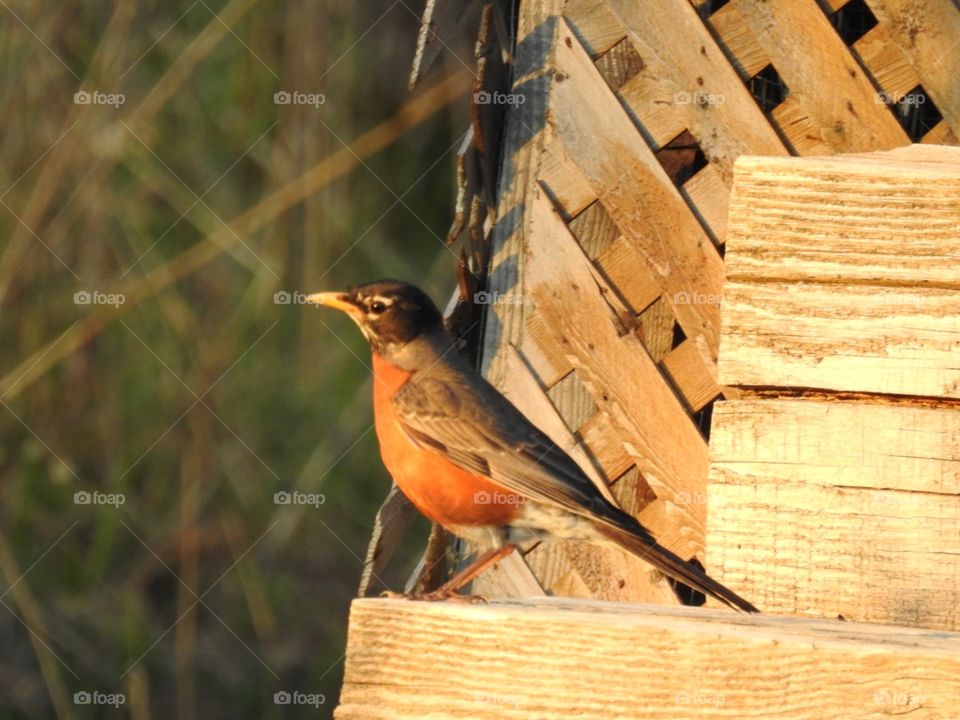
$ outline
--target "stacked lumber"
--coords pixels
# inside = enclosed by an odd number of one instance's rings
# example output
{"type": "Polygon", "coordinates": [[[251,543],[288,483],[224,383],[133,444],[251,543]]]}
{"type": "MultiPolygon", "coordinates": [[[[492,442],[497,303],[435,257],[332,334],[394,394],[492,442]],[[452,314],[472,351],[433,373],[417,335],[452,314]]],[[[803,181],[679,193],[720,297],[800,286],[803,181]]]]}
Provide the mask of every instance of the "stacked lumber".
{"type": "Polygon", "coordinates": [[[736,165],[729,226],[719,381],[738,390],[739,398],[716,404],[711,439],[708,542],[710,567],[765,611],[954,630],[960,629],[960,148],[915,146],[890,152],[820,158],[741,158],[736,165]]]}

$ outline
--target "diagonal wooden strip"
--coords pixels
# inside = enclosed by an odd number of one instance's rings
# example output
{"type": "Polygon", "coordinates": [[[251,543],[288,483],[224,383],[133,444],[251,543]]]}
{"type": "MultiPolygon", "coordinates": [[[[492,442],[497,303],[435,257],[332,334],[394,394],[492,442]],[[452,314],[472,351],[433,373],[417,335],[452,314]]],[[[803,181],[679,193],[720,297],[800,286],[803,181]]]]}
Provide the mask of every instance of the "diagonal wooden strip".
{"type": "Polygon", "coordinates": [[[853,44],[854,49],[864,65],[869,69],[875,80],[887,97],[895,99],[903,97],[920,83],[920,77],[901,48],[891,36],[886,26],[879,23],[853,44]]]}
{"type": "Polygon", "coordinates": [[[612,11],[627,28],[628,38],[643,60],[644,69],[629,82],[635,94],[641,86],[642,105],[630,105],[642,122],[645,110],[659,102],[667,102],[681,123],[696,137],[706,157],[729,185],[733,163],[739,155],[746,153],[762,155],[787,155],[786,150],[748,90],[689,3],[664,0],[648,3],[638,3],[633,0],[608,0],[612,11]]]}
{"type": "MultiPolygon", "coordinates": [[[[723,264],[712,243],[591,63],[589,58],[569,29],[560,28],[557,47],[556,74],[550,101],[550,121],[557,134],[626,238],[633,243],[667,297],[683,292],[719,293],[723,280],[723,264]]],[[[691,304],[676,307],[677,318],[688,337],[704,335],[707,339],[705,347],[710,354],[716,351],[719,332],[719,314],[716,307],[691,304]]]]}
{"type": "Polygon", "coordinates": [[[769,57],[757,41],[752,31],[734,5],[727,3],[709,17],[709,22],[724,47],[735,59],[735,68],[743,81],[747,82],[771,62],[769,57]]]}
{"type": "Polygon", "coordinates": [[[528,245],[527,283],[529,292],[554,342],[567,356],[600,409],[609,415],[629,452],[659,499],[646,507],[640,519],[669,547],[688,559],[701,551],[705,512],[703,505],[682,502],[678,497],[703,495],[707,471],[707,446],[634,333],[621,334],[619,321],[599,290],[589,262],[543,193],[532,196],[526,210],[532,221],[528,245]]]}
{"type": "Polygon", "coordinates": [[[912,63],[925,89],[954,133],[960,135],[960,17],[960,8],[951,0],[925,0],[921,3],[909,0],[867,0],[867,4],[895,42],[912,63]]]}
{"type": "Polygon", "coordinates": [[[789,89],[790,94],[800,101],[806,116],[810,118],[822,140],[836,153],[886,149],[908,144],[909,139],[886,107],[878,101],[876,90],[814,0],[731,0],[733,4],[742,15],[789,89]]]}

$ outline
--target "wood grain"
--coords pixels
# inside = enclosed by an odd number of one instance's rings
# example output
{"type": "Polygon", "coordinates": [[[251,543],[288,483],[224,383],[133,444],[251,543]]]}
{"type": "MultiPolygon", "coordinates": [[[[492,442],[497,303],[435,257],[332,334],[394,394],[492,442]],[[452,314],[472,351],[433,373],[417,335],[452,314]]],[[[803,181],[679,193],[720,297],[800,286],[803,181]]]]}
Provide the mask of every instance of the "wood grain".
{"type": "Polygon", "coordinates": [[[743,157],[737,162],[735,183],[731,202],[726,263],[728,279],[741,280],[747,278],[805,281],[856,282],[909,286],[920,285],[960,288],[960,148],[912,146],[896,151],[853,156],[813,158],[767,158],[743,157]]]}
{"type": "Polygon", "coordinates": [[[641,519],[664,544],[688,559],[702,550],[704,507],[674,502],[677,493],[702,494],[707,470],[707,449],[705,443],[634,333],[623,333],[618,317],[604,299],[605,294],[597,284],[590,263],[544,195],[535,195],[526,209],[532,223],[528,243],[527,288],[554,344],[562,349],[601,411],[607,412],[623,443],[661,500],[649,505],[641,519]]]}
{"type": "Polygon", "coordinates": [[[466,717],[482,719],[609,718],[877,718],[909,712],[911,718],[949,718],[960,704],[960,635],[897,627],[766,616],[742,617],[727,611],[551,600],[472,605],[364,599],[352,604],[344,686],[335,716],[339,720],[466,717]]]}
{"type": "Polygon", "coordinates": [[[901,403],[755,399],[744,399],[716,404],[711,439],[712,468],[708,495],[710,568],[742,592],[765,611],[945,629],[960,630],[960,439],[960,404],[947,408],[923,408],[901,403]]]}
{"type": "Polygon", "coordinates": [[[743,17],[793,96],[801,105],[823,142],[835,153],[880,150],[908,144],[908,138],[888,109],[877,101],[875,88],[816,2],[789,0],[731,0],[743,17]]]}
{"type": "Polygon", "coordinates": [[[925,0],[921,3],[909,0],[867,0],[867,4],[894,41],[913,64],[925,89],[954,133],[960,134],[960,85],[957,80],[960,75],[960,8],[950,0],[925,0]]]}

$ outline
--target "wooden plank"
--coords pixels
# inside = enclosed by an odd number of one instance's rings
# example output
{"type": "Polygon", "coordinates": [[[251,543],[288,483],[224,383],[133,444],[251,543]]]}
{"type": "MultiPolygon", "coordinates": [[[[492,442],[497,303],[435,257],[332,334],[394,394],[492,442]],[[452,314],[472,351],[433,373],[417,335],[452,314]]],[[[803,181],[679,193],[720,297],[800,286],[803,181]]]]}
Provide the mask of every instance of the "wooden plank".
{"type": "MultiPolygon", "coordinates": [[[[577,40],[567,28],[561,28],[558,39],[556,70],[565,79],[554,83],[551,95],[551,122],[558,136],[595,190],[599,198],[627,239],[634,244],[663,291],[670,295],[682,291],[719,292],[723,278],[722,260],[655,158],[600,77],[577,40]]],[[[676,308],[678,319],[688,337],[706,335],[705,349],[713,353],[718,340],[719,313],[713,308],[690,305],[676,308]]]]}
{"type": "Polygon", "coordinates": [[[708,164],[684,184],[682,192],[707,230],[713,242],[719,246],[725,242],[730,195],[730,187],[723,176],[714,165],[708,164]]]}
{"type": "Polygon", "coordinates": [[[816,2],[789,0],[731,0],[733,4],[742,15],[789,89],[791,95],[801,103],[805,115],[810,118],[824,143],[835,153],[886,149],[906,144],[910,141],[891,113],[876,101],[876,90],[816,2]]]}
{"type": "Polygon", "coordinates": [[[625,449],[622,441],[618,436],[608,414],[602,411],[598,411],[579,428],[579,433],[590,452],[600,464],[605,477],[612,480],[618,478],[634,464],[634,460],[625,449]]]}
{"type": "Polygon", "coordinates": [[[960,139],[958,139],[958,133],[955,133],[942,119],[938,124],[933,127],[921,140],[921,144],[948,145],[955,145],[960,144],[960,139]]]}
{"type": "Polygon", "coordinates": [[[709,17],[709,22],[724,47],[735,60],[735,68],[745,83],[755,76],[770,63],[770,58],[758,42],[752,30],[734,5],[727,3],[709,17]]]}
{"type": "MultiPolygon", "coordinates": [[[[556,26],[564,0],[526,0],[518,17],[514,63],[514,92],[523,94],[524,102],[509,105],[506,110],[502,161],[498,180],[497,219],[492,235],[492,254],[488,285],[492,293],[523,295],[524,247],[528,223],[524,209],[528,193],[540,190],[538,183],[539,169],[544,157],[543,147],[545,136],[548,91],[551,75],[551,57],[556,47],[556,26]]],[[[484,352],[481,359],[483,374],[496,386],[505,380],[506,355],[508,346],[522,347],[525,330],[525,305],[496,304],[490,306],[484,328],[484,352]]]]}
{"type": "Polygon", "coordinates": [[[596,57],[608,51],[626,37],[626,31],[619,19],[611,12],[606,0],[567,0],[563,8],[563,14],[575,29],[580,40],[591,56],[596,57]]]}
{"type": "Polygon", "coordinates": [[[551,195],[563,210],[565,217],[570,218],[575,217],[596,200],[596,194],[593,189],[561,143],[554,138],[547,138],[545,142],[540,163],[539,174],[541,182],[545,184],[551,195]]]}
{"type": "Polygon", "coordinates": [[[886,97],[892,99],[902,98],[920,83],[920,77],[902,49],[891,36],[886,26],[879,23],[854,43],[854,49],[861,61],[869,70],[886,97]]]}
{"type": "Polygon", "coordinates": [[[725,330],[718,366],[720,384],[748,386],[810,388],[949,398],[960,398],[960,290],[935,288],[769,282],[755,283],[729,282],[724,298],[725,330]]]}
{"type": "Polygon", "coordinates": [[[343,692],[335,716],[339,720],[466,717],[489,720],[563,718],[792,718],[813,720],[878,717],[909,713],[911,718],[948,718],[960,704],[960,635],[908,628],[760,615],[745,617],[725,611],[551,599],[482,605],[363,599],[352,603],[343,692]]]}
{"type": "MultiPolygon", "coordinates": [[[[528,242],[527,288],[554,344],[562,349],[601,410],[608,413],[625,446],[659,497],[672,502],[677,493],[703,493],[707,469],[707,446],[634,333],[624,332],[616,313],[610,308],[594,277],[590,263],[544,195],[534,195],[526,210],[532,221],[528,242]]],[[[700,552],[705,508],[681,504],[668,509],[664,502],[653,502],[641,519],[666,546],[688,559],[700,552]]]]}
{"type": "Polygon", "coordinates": [[[621,236],[605,251],[596,260],[596,264],[607,280],[613,284],[635,313],[639,313],[657,299],[662,292],[660,286],[645,264],[643,257],[632,242],[621,236]]]}
{"type": "MultiPolygon", "coordinates": [[[[648,3],[638,3],[633,0],[609,0],[611,9],[627,29],[628,38],[642,59],[644,69],[629,82],[633,95],[642,85],[641,103],[629,105],[642,123],[648,108],[664,102],[675,111],[682,124],[697,140],[706,157],[722,176],[730,177],[734,160],[741,154],[786,155],[786,149],[694,9],[687,3],[664,0],[648,3]]],[[[564,60],[565,54],[561,50],[557,57],[564,60]]]]}
{"type": "Polygon", "coordinates": [[[712,469],[708,496],[710,521],[708,539],[710,567],[766,611],[956,630],[960,628],[960,435],[960,403],[942,408],[926,408],[897,403],[788,399],[744,399],[715,405],[711,438],[712,469]]]}
{"type": "Polygon", "coordinates": [[[951,0],[926,0],[922,3],[905,0],[867,0],[868,6],[915,68],[923,86],[954,133],[960,136],[960,86],[956,80],[960,75],[960,8],[951,0]]]}
{"type": "Polygon", "coordinates": [[[916,145],[893,152],[855,156],[791,159],[742,157],[737,163],[735,184],[731,200],[726,266],[728,278],[738,280],[751,279],[874,283],[888,285],[931,285],[960,288],[960,147],[925,148],[916,145]]]}
{"type": "Polygon", "coordinates": [[[662,364],[668,375],[686,400],[692,411],[699,411],[719,394],[719,390],[714,380],[714,374],[705,371],[700,358],[702,354],[694,348],[691,340],[687,339],[668,353],[662,360],[662,364]]]}
{"type": "Polygon", "coordinates": [[[834,152],[833,148],[825,142],[823,135],[820,130],[809,116],[803,103],[794,96],[788,95],[782,102],[770,111],[770,121],[780,132],[781,136],[786,139],[792,152],[799,155],[829,155],[834,152]]]}

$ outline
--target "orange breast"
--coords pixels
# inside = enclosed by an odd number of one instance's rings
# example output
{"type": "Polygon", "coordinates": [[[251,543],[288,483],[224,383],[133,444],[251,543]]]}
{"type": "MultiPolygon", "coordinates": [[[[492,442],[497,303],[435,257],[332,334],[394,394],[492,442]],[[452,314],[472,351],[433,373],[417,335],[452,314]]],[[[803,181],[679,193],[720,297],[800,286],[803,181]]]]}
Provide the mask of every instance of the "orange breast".
{"type": "Polygon", "coordinates": [[[376,430],[384,463],[399,488],[426,517],[447,527],[459,525],[506,525],[519,514],[522,497],[487,479],[462,470],[437,452],[417,446],[400,426],[391,402],[392,395],[408,381],[412,373],[397,367],[374,355],[374,403],[376,430]]]}

